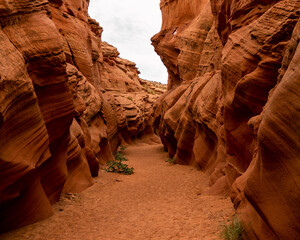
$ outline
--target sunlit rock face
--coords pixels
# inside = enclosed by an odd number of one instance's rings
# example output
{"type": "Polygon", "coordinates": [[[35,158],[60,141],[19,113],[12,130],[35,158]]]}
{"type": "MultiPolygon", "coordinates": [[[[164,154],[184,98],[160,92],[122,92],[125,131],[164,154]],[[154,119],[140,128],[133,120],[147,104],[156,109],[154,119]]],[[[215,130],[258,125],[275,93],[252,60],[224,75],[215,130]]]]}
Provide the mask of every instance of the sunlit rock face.
{"type": "Polygon", "coordinates": [[[161,0],[161,7],[163,22],[161,31],[152,38],[153,45],[169,72],[168,91],[162,95],[156,106],[154,123],[167,151],[178,163],[195,165],[210,175],[210,194],[229,194],[244,224],[245,231],[244,237],[250,239],[296,239],[299,235],[300,225],[298,220],[300,216],[299,206],[300,198],[299,185],[300,159],[300,138],[299,105],[300,101],[299,68],[299,13],[300,2],[296,0],[286,1],[221,1],[215,0],[207,1],[161,0]]]}
{"type": "Polygon", "coordinates": [[[151,131],[153,103],[163,87],[157,88],[154,84],[140,80],[135,63],[119,58],[116,48],[101,42],[102,29],[96,21],[89,18],[87,11],[89,1],[85,0],[33,0],[12,1],[0,0],[0,140],[0,233],[47,218],[52,214],[51,205],[59,200],[61,193],[68,192],[80,192],[93,184],[92,176],[98,176],[99,165],[111,159],[120,142],[151,131]]]}

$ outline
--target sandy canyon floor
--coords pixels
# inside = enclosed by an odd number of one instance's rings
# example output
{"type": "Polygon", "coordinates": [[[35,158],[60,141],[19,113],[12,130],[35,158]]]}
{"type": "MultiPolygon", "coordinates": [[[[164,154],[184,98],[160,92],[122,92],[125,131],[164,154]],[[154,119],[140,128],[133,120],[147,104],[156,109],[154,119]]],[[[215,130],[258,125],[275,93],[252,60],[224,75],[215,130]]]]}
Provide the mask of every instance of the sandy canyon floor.
{"type": "Polygon", "coordinates": [[[191,166],[171,165],[163,161],[168,158],[161,144],[154,140],[147,139],[131,144],[123,153],[130,160],[125,163],[134,168],[134,175],[124,175],[106,172],[101,170],[99,176],[95,179],[96,183],[84,192],[77,194],[65,194],[59,203],[54,205],[54,216],[41,222],[4,234],[0,236],[0,240],[22,240],[26,239],[35,240],[120,240],[135,239],[142,240],[155,239],[159,240],[172,239],[198,239],[205,240],[220,239],[221,226],[230,220],[234,211],[229,198],[214,196],[209,196],[205,194],[207,187],[207,176],[191,166]]]}

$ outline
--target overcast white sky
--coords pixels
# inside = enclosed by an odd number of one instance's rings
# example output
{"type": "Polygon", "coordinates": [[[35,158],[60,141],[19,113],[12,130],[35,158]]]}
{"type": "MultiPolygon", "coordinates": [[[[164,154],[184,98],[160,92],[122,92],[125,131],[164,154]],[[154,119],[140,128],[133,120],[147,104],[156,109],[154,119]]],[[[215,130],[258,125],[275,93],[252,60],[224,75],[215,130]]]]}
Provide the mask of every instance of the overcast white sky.
{"type": "Polygon", "coordinates": [[[141,72],[140,77],[147,80],[157,81],[167,83],[167,71],[160,58],[155,52],[150,40],[152,36],[160,31],[161,23],[161,14],[159,6],[160,0],[90,0],[89,13],[91,17],[97,20],[104,29],[102,36],[102,40],[117,47],[121,57],[127,59],[136,63],[138,68],[141,72]]]}

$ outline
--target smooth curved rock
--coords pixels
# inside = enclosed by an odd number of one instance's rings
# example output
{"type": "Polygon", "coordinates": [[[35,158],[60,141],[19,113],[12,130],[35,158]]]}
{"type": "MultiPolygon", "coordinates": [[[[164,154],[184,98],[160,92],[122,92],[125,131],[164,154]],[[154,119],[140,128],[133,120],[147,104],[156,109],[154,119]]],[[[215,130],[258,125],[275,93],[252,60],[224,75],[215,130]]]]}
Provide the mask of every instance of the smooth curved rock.
{"type": "Polygon", "coordinates": [[[244,238],[249,239],[296,239],[299,234],[299,209],[296,205],[299,201],[299,142],[298,99],[299,95],[297,57],[299,31],[295,24],[299,21],[299,1],[237,1],[233,0],[223,1],[214,0],[208,1],[171,1],[161,0],[161,6],[163,22],[161,31],[152,38],[155,49],[168,69],[169,77],[168,90],[158,101],[155,106],[154,123],[167,151],[178,163],[195,165],[210,175],[210,188],[209,193],[230,195],[244,225],[245,229],[244,238]],[[295,119],[293,123],[287,123],[288,119],[295,119]]]}
{"type": "Polygon", "coordinates": [[[27,6],[30,5],[29,1],[24,1],[19,5],[15,3],[14,15],[1,17],[2,33],[9,42],[7,46],[11,45],[11,53],[17,53],[10,63],[5,63],[3,73],[7,72],[6,66],[17,65],[11,72],[16,74],[15,77],[7,75],[0,78],[6,94],[11,95],[13,88],[5,90],[10,84],[5,81],[20,83],[21,88],[16,88],[14,97],[7,101],[12,108],[10,114],[21,114],[26,116],[20,119],[28,119],[33,118],[31,122],[24,122],[21,126],[19,121],[9,121],[7,107],[3,107],[4,122],[1,128],[1,140],[12,146],[1,150],[2,168],[12,176],[13,181],[0,181],[5,186],[1,192],[1,231],[9,230],[47,217],[51,214],[50,204],[58,200],[68,176],[67,160],[70,137],[69,130],[74,114],[73,100],[66,80],[65,59],[60,38],[55,26],[46,13],[45,9],[41,9],[41,4],[45,7],[44,2],[36,3],[36,8],[33,4],[31,12],[24,15],[24,11],[28,11],[27,6]],[[29,135],[23,139],[22,145],[19,144],[20,138],[24,133],[29,135]],[[19,148],[22,152],[27,148],[27,152],[22,153],[12,148],[19,148]],[[24,84],[25,78],[27,83],[27,90],[24,84]],[[4,125],[13,127],[14,131],[7,127],[4,125]],[[32,108],[29,112],[23,110],[32,108]],[[15,102],[11,105],[13,98],[15,102]],[[16,157],[11,156],[12,152],[16,157]],[[35,105],[35,110],[31,107],[35,105]],[[14,135],[9,137],[10,133],[14,135]],[[20,106],[19,110],[16,106],[20,106]]]}

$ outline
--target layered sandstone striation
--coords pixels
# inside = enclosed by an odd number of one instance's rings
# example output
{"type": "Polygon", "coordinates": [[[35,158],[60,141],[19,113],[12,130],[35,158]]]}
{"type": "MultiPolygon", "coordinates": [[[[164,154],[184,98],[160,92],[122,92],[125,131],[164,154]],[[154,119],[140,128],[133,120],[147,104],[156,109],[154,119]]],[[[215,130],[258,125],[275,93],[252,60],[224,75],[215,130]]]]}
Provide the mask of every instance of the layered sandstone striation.
{"type": "Polygon", "coordinates": [[[300,118],[299,107],[300,99],[299,72],[299,16],[300,2],[296,0],[282,1],[230,1],[207,0],[195,1],[161,0],[161,8],[163,21],[161,31],[152,38],[153,45],[169,72],[168,91],[161,96],[155,108],[154,124],[170,156],[179,163],[195,165],[210,175],[210,194],[229,194],[239,214],[245,229],[244,238],[249,239],[296,239],[300,230],[299,220],[300,214],[299,208],[300,196],[299,185],[300,159],[300,118]]]}
{"type": "MultiPolygon", "coordinates": [[[[0,233],[49,217],[52,213],[51,205],[60,199],[61,192],[79,192],[93,184],[92,176],[98,176],[99,163],[104,163],[112,158],[120,142],[151,132],[152,110],[151,105],[158,96],[159,91],[149,93],[142,80],[138,76],[138,71],[134,63],[118,57],[118,53],[115,48],[101,41],[102,29],[96,21],[89,18],[87,13],[89,1],[85,0],[33,0],[12,1],[0,0],[0,7],[0,142],[0,233]]],[[[154,88],[154,84],[147,83],[154,88]]]]}

